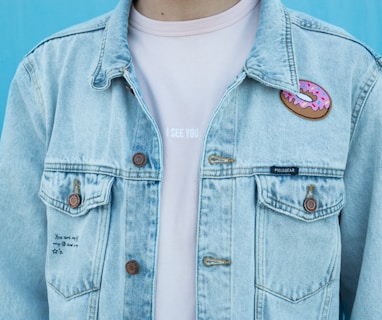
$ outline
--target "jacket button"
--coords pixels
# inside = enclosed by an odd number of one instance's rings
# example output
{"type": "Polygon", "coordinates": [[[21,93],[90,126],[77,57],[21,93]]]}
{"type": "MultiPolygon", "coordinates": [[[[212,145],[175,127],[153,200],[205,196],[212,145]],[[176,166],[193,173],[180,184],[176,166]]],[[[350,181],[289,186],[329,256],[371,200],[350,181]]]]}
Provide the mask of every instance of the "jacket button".
{"type": "Polygon", "coordinates": [[[74,193],[69,196],[68,201],[69,206],[74,209],[78,208],[81,203],[81,198],[79,194],[75,193],[74,193]]]}
{"type": "Polygon", "coordinates": [[[145,166],[147,162],[147,158],[146,158],[145,154],[141,153],[135,153],[132,160],[135,166],[139,167],[143,167],[145,166]]]}
{"type": "Polygon", "coordinates": [[[139,273],[139,265],[135,260],[131,260],[126,263],[126,270],[129,275],[135,275],[139,273]]]}
{"type": "Polygon", "coordinates": [[[317,202],[314,198],[310,197],[309,197],[304,200],[304,209],[309,213],[314,213],[316,211],[317,207],[317,202]]]}

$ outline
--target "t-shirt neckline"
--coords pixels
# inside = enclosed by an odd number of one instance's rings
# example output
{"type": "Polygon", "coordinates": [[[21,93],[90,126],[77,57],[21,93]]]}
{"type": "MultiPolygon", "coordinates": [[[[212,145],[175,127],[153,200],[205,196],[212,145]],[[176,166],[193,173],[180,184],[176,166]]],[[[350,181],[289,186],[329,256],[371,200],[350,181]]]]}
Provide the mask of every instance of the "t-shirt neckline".
{"type": "Polygon", "coordinates": [[[193,20],[179,21],[164,21],[156,20],[146,17],[136,10],[132,5],[129,21],[130,26],[140,31],[154,36],[171,37],[181,37],[205,34],[213,32],[232,26],[246,16],[255,8],[259,1],[260,0],[241,0],[235,5],[227,10],[212,16],[193,20]]]}

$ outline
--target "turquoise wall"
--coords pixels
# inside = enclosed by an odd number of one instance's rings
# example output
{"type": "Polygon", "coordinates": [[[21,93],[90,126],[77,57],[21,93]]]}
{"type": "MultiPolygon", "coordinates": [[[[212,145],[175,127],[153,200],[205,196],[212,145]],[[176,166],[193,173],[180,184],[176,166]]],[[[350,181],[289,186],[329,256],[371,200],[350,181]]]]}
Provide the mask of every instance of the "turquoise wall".
{"type": "MultiPolygon", "coordinates": [[[[11,79],[19,62],[26,53],[43,38],[59,30],[101,14],[110,10],[114,7],[118,0],[0,0],[0,41],[1,45],[0,52],[0,131],[1,129],[4,115],[7,93],[11,79]]],[[[347,0],[284,0],[285,4],[291,8],[306,12],[340,26],[347,30],[380,53],[382,53],[382,40],[381,36],[382,26],[382,0],[369,0],[365,1],[347,0]]]]}

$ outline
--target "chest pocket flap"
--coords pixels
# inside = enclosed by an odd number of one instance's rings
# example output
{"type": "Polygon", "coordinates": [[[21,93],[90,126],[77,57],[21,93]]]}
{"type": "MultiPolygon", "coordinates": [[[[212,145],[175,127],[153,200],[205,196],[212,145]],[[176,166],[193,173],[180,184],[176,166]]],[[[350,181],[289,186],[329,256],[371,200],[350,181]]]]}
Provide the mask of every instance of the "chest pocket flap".
{"type": "Polygon", "coordinates": [[[50,172],[45,172],[42,178],[40,192],[40,197],[45,204],[71,216],[80,216],[88,213],[91,209],[108,204],[110,200],[111,186],[113,182],[113,177],[98,174],[84,173],[50,172]],[[74,198],[76,194],[78,198],[74,198]]]}
{"type": "Polygon", "coordinates": [[[324,218],[333,215],[338,214],[344,205],[344,184],[342,179],[338,178],[331,178],[312,176],[258,176],[257,179],[259,202],[271,209],[278,212],[304,221],[309,222],[324,218]]]}

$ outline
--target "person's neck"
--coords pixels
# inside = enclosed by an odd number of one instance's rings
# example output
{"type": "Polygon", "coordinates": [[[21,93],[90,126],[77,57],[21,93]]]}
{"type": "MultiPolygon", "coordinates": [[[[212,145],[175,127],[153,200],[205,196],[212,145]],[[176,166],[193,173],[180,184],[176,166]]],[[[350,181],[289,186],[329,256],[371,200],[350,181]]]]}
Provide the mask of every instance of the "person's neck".
{"type": "Polygon", "coordinates": [[[136,9],[143,15],[152,19],[164,21],[180,21],[193,20],[208,17],[222,12],[232,7],[241,0],[136,0],[134,3],[136,9]]]}

